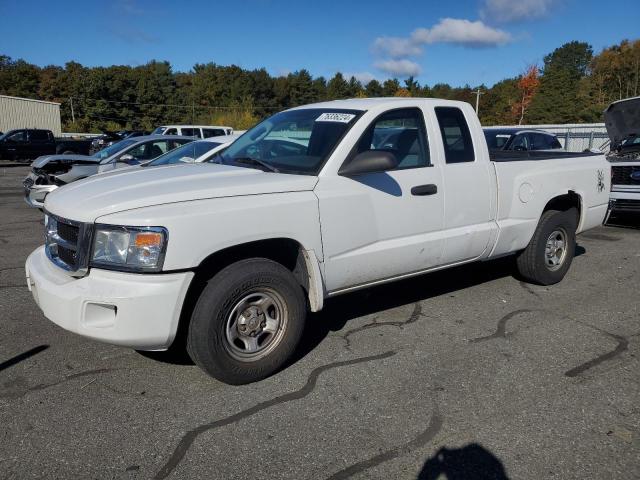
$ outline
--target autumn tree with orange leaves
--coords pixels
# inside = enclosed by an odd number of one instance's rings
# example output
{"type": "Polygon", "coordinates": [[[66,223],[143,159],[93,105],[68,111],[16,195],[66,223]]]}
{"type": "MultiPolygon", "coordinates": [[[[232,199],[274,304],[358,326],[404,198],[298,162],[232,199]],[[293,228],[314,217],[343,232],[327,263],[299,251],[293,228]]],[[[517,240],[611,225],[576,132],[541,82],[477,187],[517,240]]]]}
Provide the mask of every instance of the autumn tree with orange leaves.
{"type": "Polygon", "coordinates": [[[526,113],[537,91],[540,84],[539,73],[539,68],[535,65],[531,65],[527,69],[521,76],[518,81],[517,86],[519,93],[519,98],[512,106],[512,112],[519,125],[522,124],[526,113]]]}

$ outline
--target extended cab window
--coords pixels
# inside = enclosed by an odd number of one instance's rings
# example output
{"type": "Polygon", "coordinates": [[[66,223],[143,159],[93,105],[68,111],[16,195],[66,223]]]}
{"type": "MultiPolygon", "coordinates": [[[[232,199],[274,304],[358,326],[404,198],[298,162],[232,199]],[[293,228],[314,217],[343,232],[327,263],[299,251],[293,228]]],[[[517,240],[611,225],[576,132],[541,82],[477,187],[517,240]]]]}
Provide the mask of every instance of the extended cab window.
{"type": "Polygon", "coordinates": [[[30,132],[29,137],[31,141],[38,142],[45,142],[49,140],[49,136],[47,131],[43,130],[34,130],[30,132]]]}
{"type": "Polygon", "coordinates": [[[416,108],[394,110],[386,113],[377,118],[362,136],[358,143],[356,154],[372,150],[380,150],[389,152],[395,155],[398,161],[398,169],[424,167],[430,164],[429,153],[422,112],[416,108]]]}
{"type": "Polygon", "coordinates": [[[446,163],[452,163],[473,162],[475,159],[475,155],[470,132],[465,118],[463,113],[459,108],[453,107],[436,107],[435,112],[439,125],[442,137],[445,153],[446,163]]]}

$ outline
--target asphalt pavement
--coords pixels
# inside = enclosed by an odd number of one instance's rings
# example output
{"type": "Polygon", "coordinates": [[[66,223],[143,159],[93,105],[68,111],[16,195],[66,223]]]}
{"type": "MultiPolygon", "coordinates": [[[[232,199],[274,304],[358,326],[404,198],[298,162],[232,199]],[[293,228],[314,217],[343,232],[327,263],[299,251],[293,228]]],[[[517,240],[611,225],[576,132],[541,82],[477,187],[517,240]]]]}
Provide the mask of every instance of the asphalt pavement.
{"type": "Polygon", "coordinates": [[[510,259],[461,267],[328,300],[325,311],[311,316],[303,347],[290,367],[265,381],[245,386],[229,386],[211,379],[181,355],[146,354],[95,342],[67,332],[45,319],[26,288],[23,265],[28,254],[43,242],[42,214],[23,203],[21,181],[29,169],[0,162],[0,478],[187,479],[523,479],[640,479],[640,316],[640,219],[614,219],[618,226],[601,227],[579,236],[577,254],[566,280],[550,288],[530,285],[513,278],[510,259]]]}

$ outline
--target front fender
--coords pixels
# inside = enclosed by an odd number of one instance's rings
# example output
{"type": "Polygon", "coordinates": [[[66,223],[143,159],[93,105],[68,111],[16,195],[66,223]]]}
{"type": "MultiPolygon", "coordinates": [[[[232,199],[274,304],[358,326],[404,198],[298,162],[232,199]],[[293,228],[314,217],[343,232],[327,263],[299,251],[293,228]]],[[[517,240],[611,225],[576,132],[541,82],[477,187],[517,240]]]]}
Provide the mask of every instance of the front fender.
{"type": "Polygon", "coordinates": [[[320,262],[323,261],[317,197],[311,191],[303,191],[206,199],[140,208],[102,216],[96,219],[96,223],[137,226],[163,226],[169,231],[169,238],[163,271],[178,270],[195,268],[206,258],[213,253],[236,245],[273,238],[288,238],[296,241],[306,250],[312,250],[320,262]]]}

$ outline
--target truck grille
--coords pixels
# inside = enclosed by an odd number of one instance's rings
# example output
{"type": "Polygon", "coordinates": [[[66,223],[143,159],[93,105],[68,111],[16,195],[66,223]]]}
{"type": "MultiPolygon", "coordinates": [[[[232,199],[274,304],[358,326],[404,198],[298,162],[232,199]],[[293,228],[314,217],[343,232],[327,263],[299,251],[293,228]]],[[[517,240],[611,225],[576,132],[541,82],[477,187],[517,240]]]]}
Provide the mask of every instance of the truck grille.
{"type": "Polygon", "coordinates": [[[612,199],[610,202],[610,208],[614,211],[618,211],[633,212],[640,213],[640,200],[618,199],[612,199]]]}
{"type": "Polygon", "coordinates": [[[612,168],[612,185],[640,185],[640,166],[617,166],[613,165],[612,168]]]}
{"type": "Polygon", "coordinates": [[[90,224],[85,224],[61,218],[47,213],[46,236],[46,242],[45,249],[47,255],[54,264],[68,271],[84,274],[88,265],[88,253],[90,246],[92,229],[90,224]]]}

